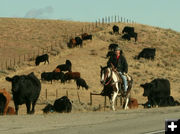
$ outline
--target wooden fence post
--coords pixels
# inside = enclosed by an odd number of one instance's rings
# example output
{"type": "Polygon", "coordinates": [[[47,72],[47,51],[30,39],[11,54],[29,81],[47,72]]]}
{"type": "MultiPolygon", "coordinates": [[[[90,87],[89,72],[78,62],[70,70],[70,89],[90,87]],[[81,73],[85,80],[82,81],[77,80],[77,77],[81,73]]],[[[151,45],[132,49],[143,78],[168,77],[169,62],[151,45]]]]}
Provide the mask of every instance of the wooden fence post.
{"type": "Polygon", "coordinates": [[[47,101],[47,88],[45,91],[45,96],[47,101]]]}
{"type": "Polygon", "coordinates": [[[79,92],[77,90],[77,94],[79,103],[81,103],[79,95],[79,92]]]}
{"type": "Polygon", "coordinates": [[[92,105],[92,93],[90,91],[90,105],[92,105]]]}
{"type": "Polygon", "coordinates": [[[16,63],[15,58],[14,57],[14,67],[16,63]]]}
{"type": "Polygon", "coordinates": [[[105,112],[106,104],[106,96],[104,96],[104,110],[105,112]]]}

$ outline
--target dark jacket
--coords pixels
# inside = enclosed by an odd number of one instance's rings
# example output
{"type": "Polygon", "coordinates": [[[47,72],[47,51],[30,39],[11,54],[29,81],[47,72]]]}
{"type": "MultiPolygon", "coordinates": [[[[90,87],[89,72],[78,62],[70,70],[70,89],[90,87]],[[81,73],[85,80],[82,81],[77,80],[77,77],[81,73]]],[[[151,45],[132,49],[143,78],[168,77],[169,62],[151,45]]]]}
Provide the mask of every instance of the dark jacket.
{"type": "Polygon", "coordinates": [[[119,72],[125,73],[123,72],[127,73],[128,71],[128,65],[125,57],[121,54],[118,60],[117,59],[116,54],[114,54],[114,55],[110,57],[107,63],[107,66],[110,67],[111,66],[111,62],[117,70],[119,72]]]}

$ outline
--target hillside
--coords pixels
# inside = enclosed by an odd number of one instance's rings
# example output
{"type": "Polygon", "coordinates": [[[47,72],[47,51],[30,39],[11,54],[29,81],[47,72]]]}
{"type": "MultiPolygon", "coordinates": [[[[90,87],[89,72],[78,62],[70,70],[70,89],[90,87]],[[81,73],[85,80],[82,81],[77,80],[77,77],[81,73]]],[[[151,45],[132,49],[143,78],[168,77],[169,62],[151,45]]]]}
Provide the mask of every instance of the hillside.
{"type": "MultiPolygon", "coordinates": [[[[138,34],[138,41],[135,43],[133,39],[130,41],[125,41],[121,39],[121,35],[112,35],[112,26],[115,24],[110,24],[98,27],[98,31],[93,33],[93,41],[85,41],[83,44],[83,48],[78,48],[68,49],[65,43],[62,50],[60,54],[56,56],[50,55],[50,64],[48,65],[41,64],[37,68],[34,64],[34,61],[29,61],[23,62],[20,66],[16,67],[15,72],[11,70],[5,70],[1,71],[1,77],[0,81],[1,85],[1,88],[6,88],[9,92],[11,88],[11,84],[4,80],[5,76],[13,76],[16,74],[27,74],[33,71],[40,79],[40,74],[45,71],[51,71],[58,65],[64,63],[66,59],[71,60],[72,64],[72,70],[80,72],[82,77],[86,80],[90,88],[88,91],[82,90],[83,89],[78,90],[80,96],[80,100],[85,104],[81,105],[74,103],[78,106],[74,107],[74,112],[81,111],[86,111],[95,109],[94,106],[103,105],[103,97],[93,97],[93,107],[88,106],[89,100],[89,92],[101,92],[102,88],[100,84],[100,65],[105,66],[108,59],[105,58],[110,43],[118,43],[121,47],[127,59],[129,67],[129,74],[131,74],[134,80],[132,91],[131,93],[132,97],[137,98],[139,103],[144,103],[146,100],[146,98],[142,96],[143,90],[139,85],[146,82],[149,82],[155,78],[166,78],[170,80],[171,86],[171,94],[176,100],[180,101],[180,59],[180,33],[167,29],[163,29],[155,27],[151,27],[146,25],[134,24],[116,23],[119,27],[121,32],[123,27],[127,25],[131,25],[135,27],[135,30],[138,34]],[[134,60],[133,57],[139,53],[144,47],[152,47],[156,48],[156,57],[154,61],[150,61],[143,59],[138,60],[134,60]]],[[[39,42],[43,42],[44,43],[35,44],[29,40],[24,39],[30,39],[34,36],[27,31],[36,31],[36,27],[39,24],[34,23],[34,26],[30,27],[27,25],[34,21],[41,21],[39,20],[24,20],[12,19],[12,21],[19,21],[18,25],[21,26],[21,29],[23,32],[18,31],[18,36],[13,36],[13,34],[10,34],[11,29],[16,29],[12,23],[10,18],[7,26],[6,24],[6,29],[9,29],[1,33],[0,40],[6,40],[7,44],[12,41],[17,42],[13,49],[14,53],[18,54],[20,49],[17,43],[25,42],[30,45],[35,45],[35,47],[40,47],[50,41],[51,42],[56,35],[56,26],[60,26],[60,22],[46,21],[44,19],[44,26],[46,23],[49,27],[55,27],[53,31],[53,28],[50,35],[45,35],[48,34],[44,28],[40,28],[38,32],[41,37],[42,38],[38,38],[39,42]],[[51,40],[47,41],[47,36],[51,36],[51,40]],[[28,26],[29,30],[23,30],[28,26]],[[5,38],[2,34],[7,35],[5,38]],[[22,21],[23,24],[19,23],[22,21]]],[[[65,95],[67,90],[68,92],[69,98],[77,102],[77,90],[75,82],[71,81],[70,83],[62,84],[56,81],[51,84],[47,82],[42,82],[42,89],[41,93],[36,110],[37,115],[42,113],[41,108],[45,106],[44,102],[46,102],[45,96],[45,92],[47,88],[48,94],[47,102],[51,102],[55,100],[56,89],[58,92],[58,97],[65,95]]],[[[8,53],[5,51],[1,51],[0,55],[5,55],[8,57],[11,48],[6,47],[8,53]]],[[[20,107],[20,113],[23,114],[25,113],[25,107],[24,105],[20,107]]],[[[79,26],[83,25],[79,22],[70,22],[73,26],[77,24],[79,26]]],[[[29,47],[26,48],[27,52],[33,50],[29,47]]],[[[1,19],[1,24],[5,19],[1,19]]],[[[63,35],[65,34],[62,30],[61,33],[63,35]]],[[[0,30],[2,30],[2,26],[0,26],[0,30]]]]}

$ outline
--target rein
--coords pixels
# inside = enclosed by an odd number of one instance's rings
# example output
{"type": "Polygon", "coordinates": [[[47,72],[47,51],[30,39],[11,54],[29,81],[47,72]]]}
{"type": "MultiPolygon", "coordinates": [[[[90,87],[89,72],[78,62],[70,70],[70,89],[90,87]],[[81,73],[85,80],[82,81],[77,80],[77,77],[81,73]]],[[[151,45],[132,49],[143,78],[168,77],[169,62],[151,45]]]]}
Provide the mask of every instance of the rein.
{"type": "MultiPolygon", "coordinates": [[[[109,80],[107,80],[109,81],[104,84],[105,86],[109,85],[112,80],[112,70],[110,68],[111,72],[111,75],[109,80]]],[[[117,82],[114,82],[110,85],[113,85],[117,83],[118,82],[120,81],[115,81],[117,82]]]]}

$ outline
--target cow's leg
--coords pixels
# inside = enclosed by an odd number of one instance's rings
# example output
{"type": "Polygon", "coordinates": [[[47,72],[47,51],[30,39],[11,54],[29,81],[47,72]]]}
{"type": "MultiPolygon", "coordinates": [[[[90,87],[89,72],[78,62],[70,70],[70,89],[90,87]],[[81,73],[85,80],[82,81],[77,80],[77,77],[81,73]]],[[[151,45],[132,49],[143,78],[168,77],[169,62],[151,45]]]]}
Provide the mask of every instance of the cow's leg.
{"type": "Polygon", "coordinates": [[[30,114],[31,103],[28,99],[26,102],[27,114],[30,114]]]}
{"type": "Polygon", "coordinates": [[[32,109],[30,113],[33,114],[34,114],[35,110],[35,108],[36,100],[32,102],[32,109]]]}
{"type": "Polygon", "coordinates": [[[16,114],[18,114],[18,112],[19,106],[15,103],[14,102],[16,114]]]}

